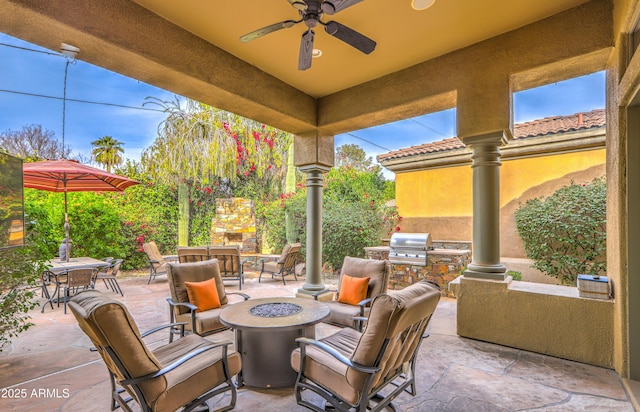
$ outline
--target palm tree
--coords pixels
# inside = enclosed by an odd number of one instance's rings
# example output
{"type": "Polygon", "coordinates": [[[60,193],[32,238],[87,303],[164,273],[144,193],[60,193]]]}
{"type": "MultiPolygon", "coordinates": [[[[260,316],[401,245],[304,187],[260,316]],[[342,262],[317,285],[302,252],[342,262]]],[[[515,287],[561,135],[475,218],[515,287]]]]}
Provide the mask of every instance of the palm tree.
{"type": "Polygon", "coordinates": [[[110,136],[104,136],[101,138],[90,143],[94,147],[91,152],[93,160],[106,167],[106,171],[110,173],[113,166],[122,164],[123,160],[121,154],[125,153],[122,147],[123,143],[110,136]]]}

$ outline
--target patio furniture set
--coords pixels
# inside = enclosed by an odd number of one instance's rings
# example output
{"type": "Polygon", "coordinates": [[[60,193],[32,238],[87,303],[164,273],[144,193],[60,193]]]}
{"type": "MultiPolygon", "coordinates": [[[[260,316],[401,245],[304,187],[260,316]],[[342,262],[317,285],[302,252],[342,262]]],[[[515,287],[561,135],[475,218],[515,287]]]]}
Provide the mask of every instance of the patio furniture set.
{"type": "MultiPolygon", "coordinates": [[[[143,244],[143,249],[148,259],[150,271],[148,283],[160,275],[167,275],[167,263],[177,261],[181,263],[194,262],[213,259],[218,259],[223,280],[238,280],[240,290],[244,281],[244,266],[250,259],[243,258],[239,245],[225,246],[178,247],[176,255],[161,255],[156,242],[152,241],[143,244]]],[[[280,277],[286,286],[285,277],[292,274],[297,281],[295,270],[296,264],[299,260],[299,255],[301,247],[300,243],[286,244],[280,255],[262,255],[259,260],[260,271],[259,282],[261,282],[262,275],[266,273],[271,274],[273,278],[280,277]],[[273,257],[275,262],[269,260],[273,257]]]]}
{"type": "Polygon", "coordinates": [[[52,308],[55,301],[59,307],[61,301],[64,305],[64,313],[67,314],[67,302],[71,294],[82,290],[95,288],[96,282],[102,281],[106,288],[125,296],[117,280],[117,278],[123,259],[114,259],[110,257],[100,260],[89,257],[79,257],[62,260],[54,259],[46,262],[46,266],[50,268],[41,274],[41,287],[42,295],[46,300],[41,307],[42,314],[48,303],[52,308]],[[49,291],[50,286],[54,287],[53,292],[49,291]]]}
{"type": "MultiPolygon", "coordinates": [[[[164,262],[171,297],[167,299],[172,322],[148,332],[169,331],[168,343],[155,349],[148,348],[124,304],[95,290],[83,291],[71,298],[69,305],[81,328],[89,336],[108,368],[112,386],[111,407],[130,411],[129,403],[135,399],[142,410],[194,410],[216,395],[226,393],[229,401],[220,410],[233,410],[237,399],[236,388],[244,386],[262,388],[293,387],[297,403],[312,410],[322,411],[326,402],[338,410],[383,410],[401,392],[415,393],[414,377],[416,354],[440,297],[439,287],[424,281],[400,291],[385,293],[390,270],[388,262],[346,257],[334,301],[325,303],[312,298],[278,298],[252,299],[240,292],[227,292],[223,281],[232,274],[240,289],[243,283],[242,262],[227,258],[229,249],[223,254],[215,247],[178,249],[178,262],[164,262]],[[315,325],[323,321],[344,326],[337,333],[319,340],[315,340],[315,325]],[[213,342],[203,337],[230,328],[235,331],[235,352],[230,347],[234,342],[213,342]],[[322,405],[314,404],[319,400],[307,396],[309,391],[323,398],[322,405]]],[[[271,269],[273,275],[283,277],[288,261],[286,255],[297,252],[292,244],[273,265],[262,264],[261,273],[271,269]]]]}

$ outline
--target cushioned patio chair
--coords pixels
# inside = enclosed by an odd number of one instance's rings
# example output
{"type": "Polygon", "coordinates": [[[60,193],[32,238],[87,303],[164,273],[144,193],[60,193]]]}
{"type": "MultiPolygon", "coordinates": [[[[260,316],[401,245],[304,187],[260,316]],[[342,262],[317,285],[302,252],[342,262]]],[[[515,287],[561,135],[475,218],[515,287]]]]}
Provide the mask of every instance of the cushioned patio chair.
{"type": "Polygon", "coordinates": [[[202,261],[210,259],[209,256],[208,249],[205,245],[204,247],[178,247],[177,249],[178,259],[180,263],[185,263],[202,261]]]}
{"type": "MultiPolygon", "coordinates": [[[[245,300],[249,299],[248,295],[238,292],[226,292],[221,276],[217,259],[213,259],[200,262],[186,263],[169,263],[167,272],[171,297],[167,299],[170,311],[170,318],[172,322],[186,322],[185,329],[203,336],[229,329],[220,322],[219,313],[229,302],[228,295],[238,295],[245,300]],[[201,303],[215,298],[217,305],[206,305],[212,308],[202,308],[201,303]],[[188,288],[193,292],[190,298],[188,288]],[[202,296],[203,291],[210,294],[202,296]]],[[[172,341],[175,329],[169,336],[172,341]]]]}
{"type": "Polygon", "coordinates": [[[241,259],[241,252],[239,246],[209,246],[208,249],[209,259],[217,259],[221,276],[223,280],[237,280],[239,284],[239,290],[241,290],[244,282],[244,264],[247,263],[248,259],[241,259]]]}
{"type": "Polygon", "coordinates": [[[297,403],[317,412],[326,410],[303,395],[307,389],[319,395],[338,411],[379,411],[389,406],[394,410],[391,401],[404,391],[416,395],[415,372],[417,354],[428,324],[440,298],[440,291],[437,286],[425,281],[421,281],[402,290],[376,296],[373,301],[366,327],[362,333],[350,328],[344,328],[332,335],[317,341],[309,338],[296,338],[301,347],[292,352],[291,365],[298,373],[294,391],[297,403]]]}
{"type": "Polygon", "coordinates": [[[149,277],[148,284],[159,275],[166,274],[167,270],[166,267],[167,263],[161,254],[155,242],[151,241],[143,244],[143,249],[148,258],[148,262],[150,266],[150,273],[149,277]]]}
{"type": "MultiPolygon", "coordinates": [[[[359,318],[367,316],[371,302],[378,294],[386,293],[391,272],[391,267],[388,260],[377,260],[357,258],[345,256],[343,263],[336,293],[333,301],[324,302],[330,307],[331,312],[325,322],[340,326],[346,326],[361,330],[361,325],[359,318]]],[[[322,291],[313,296],[316,300],[322,291]]]]}
{"type": "Polygon", "coordinates": [[[292,274],[297,282],[297,277],[295,273],[295,266],[298,259],[301,247],[301,243],[294,243],[285,245],[277,261],[273,262],[261,260],[261,265],[259,277],[259,284],[263,273],[271,273],[272,278],[279,276],[281,277],[284,285],[286,285],[285,276],[292,274]]]}
{"type": "Polygon", "coordinates": [[[235,408],[236,390],[231,378],[241,370],[241,359],[239,353],[229,353],[228,348],[233,342],[211,342],[196,335],[185,336],[173,342],[152,350],[148,348],[142,338],[164,328],[160,326],[142,335],[124,304],[95,290],[89,290],[78,294],[71,299],[69,305],[81,328],[88,336],[106,364],[111,382],[111,411],[121,406],[124,411],[132,411],[128,404],[133,400],[137,401],[142,411],[175,411],[184,407],[183,412],[188,412],[201,405],[209,398],[226,392],[230,393],[230,403],[218,410],[225,411],[235,408]]]}

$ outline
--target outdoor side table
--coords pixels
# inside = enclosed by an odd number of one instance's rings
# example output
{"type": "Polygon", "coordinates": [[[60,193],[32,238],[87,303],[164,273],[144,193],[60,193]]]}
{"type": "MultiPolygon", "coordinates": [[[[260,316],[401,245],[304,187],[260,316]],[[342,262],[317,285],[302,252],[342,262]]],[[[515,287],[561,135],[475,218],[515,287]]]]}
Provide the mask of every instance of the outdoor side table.
{"type": "Polygon", "coordinates": [[[238,376],[238,384],[262,388],[273,388],[294,386],[297,375],[290,365],[290,354],[298,345],[294,340],[299,337],[315,338],[315,325],[330,315],[330,309],[326,304],[309,299],[279,297],[249,300],[228,306],[220,312],[220,321],[235,330],[236,347],[242,358],[242,369],[238,376]]]}

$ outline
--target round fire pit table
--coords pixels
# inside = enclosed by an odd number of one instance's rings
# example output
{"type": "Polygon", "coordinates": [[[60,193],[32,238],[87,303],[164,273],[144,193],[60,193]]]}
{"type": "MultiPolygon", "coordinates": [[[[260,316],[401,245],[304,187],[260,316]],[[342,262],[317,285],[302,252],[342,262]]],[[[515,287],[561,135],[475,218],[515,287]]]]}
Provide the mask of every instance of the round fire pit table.
{"type": "Polygon", "coordinates": [[[280,297],[248,300],[228,306],[220,312],[220,321],[225,325],[235,330],[236,348],[242,356],[242,370],[238,376],[238,386],[245,385],[262,388],[277,388],[294,386],[297,374],[290,366],[290,354],[298,346],[294,339],[301,337],[315,338],[315,325],[330,315],[330,310],[326,304],[309,299],[280,297]]]}

